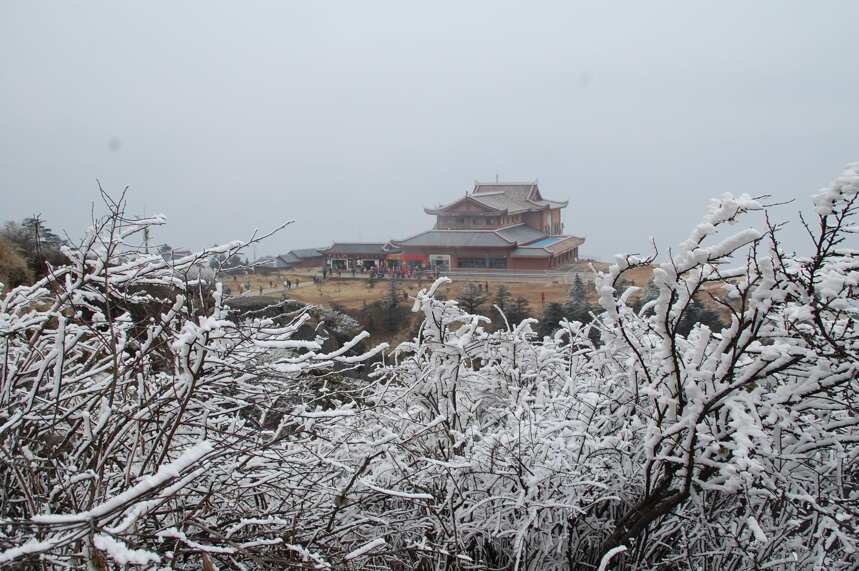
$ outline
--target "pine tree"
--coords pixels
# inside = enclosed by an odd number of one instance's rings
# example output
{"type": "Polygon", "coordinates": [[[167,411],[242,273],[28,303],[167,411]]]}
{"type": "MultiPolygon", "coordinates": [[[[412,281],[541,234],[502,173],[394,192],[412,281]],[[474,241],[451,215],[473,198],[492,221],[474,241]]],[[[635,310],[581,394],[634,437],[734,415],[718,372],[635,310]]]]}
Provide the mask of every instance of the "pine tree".
{"type": "Polygon", "coordinates": [[[574,283],[569,293],[569,299],[571,303],[582,305],[586,305],[586,289],[579,273],[575,274],[574,283]]]}
{"type": "Polygon", "coordinates": [[[218,254],[213,256],[209,260],[209,267],[216,270],[222,267],[226,260],[226,256],[223,254],[218,254]]]}
{"type": "Polygon", "coordinates": [[[551,302],[544,306],[538,327],[538,333],[542,336],[551,336],[559,327],[560,321],[566,316],[563,306],[559,303],[555,302],[551,302]]]}
{"type": "Polygon", "coordinates": [[[493,300],[493,304],[506,313],[510,308],[512,301],[512,297],[508,288],[503,285],[499,285],[493,300]]]}
{"type": "Polygon", "coordinates": [[[378,333],[376,322],[372,313],[366,317],[365,322],[365,327],[368,332],[373,333],[378,333]]]}
{"type": "Polygon", "coordinates": [[[55,234],[46,224],[39,214],[23,220],[21,226],[27,233],[28,238],[35,247],[40,250],[57,250],[64,244],[64,240],[55,234]]]}
{"type": "Polygon", "coordinates": [[[522,296],[518,296],[515,300],[513,300],[507,312],[507,319],[511,326],[517,325],[524,319],[531,317],[530,305],[529,304],[528,299],[522,296]]]}
{"type": "Polygon", "coordinates": [[[386,330],[390,332],[395,331],[400,320],[400,301],[397,292],[397,282],[393,273],[388,283],[388,288],[382,301],[383,319],[383,323],[386,330]]]}
{"type": "Polygon", "coordinates": [[[66,263],[66,258],[61,252],[61,248],[66,242],[54,233],[46,224],[39,214],[25,219],[20,224],[13,222],[6,223],[2,233],[5,238],[14,244],[19,252],[23,255],[32,274],[37,278],[45,276],[48,270],[47,263],[57,266],[66,263]]]}
{"type": "Polygon", "coordinates": [[[564,314],[568,320],[586,323],[590,321],[590,314],[591,308],[587,301],[587,295],[586,288],[578,272],[575,276],[574,283],[569,292],[569,296],[564,308],[564,314]]]}
{"type": "Polygon", "coordinates": [[[458,302],[461,308],[468,313],[473,314],[478,314],[481,307],[487,300],[487,298],[479,289],[475,284],[471,283],[466,285],[462,293],[457,299],[458,302]]]}

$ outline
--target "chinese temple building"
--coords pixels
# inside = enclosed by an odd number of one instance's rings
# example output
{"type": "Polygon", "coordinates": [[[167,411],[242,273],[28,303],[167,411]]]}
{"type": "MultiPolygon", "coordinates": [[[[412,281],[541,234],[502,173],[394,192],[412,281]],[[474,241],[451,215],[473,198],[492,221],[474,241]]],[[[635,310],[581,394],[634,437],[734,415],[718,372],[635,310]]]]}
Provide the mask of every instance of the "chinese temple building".
{"type": "Polygon", "coordinates": [[[386,258],[400,251],[387,243],[355,243],[335,242],[331,247],[320,250],[331,270],[336,271],[365,270],[384,268],[386,258]]]}
{"type": "Polygon", "coordinates": [[[436,268],[440,270],[475,269],[498,270],[548,270],[562,267],[577,260],[579,246],[584,243],[584,238],[565,234],[560,211],[568,205],[567,201],[553,201],[543,197],[536,183],[484,183],[476,182],[472,191],[456,201],[433,208],[425,208],[426,213],[436,216],[435,228],[402,240],[392,241],[389,246],[397,248],[400,262],[410,268],[436,268]]]}

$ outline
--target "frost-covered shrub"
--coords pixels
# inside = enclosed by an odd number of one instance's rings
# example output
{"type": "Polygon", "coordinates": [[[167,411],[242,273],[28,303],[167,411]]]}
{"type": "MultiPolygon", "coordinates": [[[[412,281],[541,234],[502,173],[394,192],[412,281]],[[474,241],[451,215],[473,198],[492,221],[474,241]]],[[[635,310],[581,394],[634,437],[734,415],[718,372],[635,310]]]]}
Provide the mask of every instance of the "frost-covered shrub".
{"type": "MultiPolygon", "coordinates": [[[[35,285],[15,288],[0,298],[0,559],[0,564],[41,561],[42,567],[105,569],[124,564],[163,568],[264,568],[318,561],[319,556],[303,548],[332,507],[327,489],[328,465],[317,453],[314,433],[296,428],[312,417],[321,428],[329,414],[301,389],[308,371],[318,376],[355,367],[384,348],[357,356],[349,351],[367,336],[362,333],[335,351],[323,351],[323,338],[298,339],[294,336],[311,317],[307,309],[291,314],[284,325],[271,319],[235,319],[224,302],[221,285],[199,282],[198,262],[216,254],[230,257],[247,245],[236,242],[167,263],[159,256],[142,253],[133,241],[150,225],[163,223],[162,219],[128,220],[120,203],[107,202],[112,212],[89,231],[79,246],[64,249],[71,263],[54,269],[35,285]],[[276,397],[294,393],[303,395],[273,431],[264,429],[276,397]]],[[[332,416],[348,414],[348,402],[329,390],[326,405],[344,406],[332,416]]]]}
{"type": "Polygon", "coordinates": [[[546,569],[613,568],[661,569],[856,568],[859,517],[857,405],[859,341],[856,330],[859,257],[848,245],[859,187],[859,166],[852,166],[815,200],[820,212],[810,256],[788,257],[779,246],[777,228],[732,230],[748,213],[765,209],[758,199],[726,195],[712,202],[702,223],[654,272],[655,297],[637,312],[631,306],[634,288],[619,289],[628,270],[655,261],[622,256],[597,282],[603,314],[592,324],[564,323],[551,340],[537,341],[530,320],[512,329],[487,333],[485,317],[465,314],[455,302],[435,299],[443,280],[418,296],[414,308],[425,316],[419,339],[400,348],[395,361],[377,372],[377,384],[366,392],[367,409],[338,423],[338,433],[362,436],[341,440],[333,451],[341,465],[338,519],[346,526],[367,519],[379,522],[379,528],[351,540],[358,544],[384,537],[390,551],[376,559],[401,568],[469,567],[546,569]],[[723,305],[731,321],[717,332],[700,323],[682,335],[696,295],[708,294],[723,305]],[[589,327],[600,330],[600,346],[590,343],[589,327]]]}
{"type": "MultiPolygon", "coordinates": [[[[0,563],[41,560],[42,566],[107,568],[109,562],[152,568],[528,569],[856,569],[859,531],[859,413],[859,335],[857,331],[859,256],[851,244],[859,181],[859,165],[852,166],[814,199],[818,212],[810,251],[802,257],[786,254],[779,244],[777,227],[734,229],[751,213],[765,210],[761,200],[727,195],[711,202],[702,223],[663,261],[620,256],[596,284],[602,311],[591,323],[561,321],[559,329],[546,339],[535,334],[533,318],[500,329],[443,297],[444,278],[417,294],[412,309],[423,319],[415,339],[382,357],[380,348],[352,356],[367,335],[362,332],[336,349],[322,348],[324,338],[296,338],[312,317],[301,310],[283,324],[267,319],[231,320],[217,285],[211,295],[149,256],[117,255],[129,233],[138,232],[144,223],[115,222],[93,232],[83,247],[67,253],[74,262],[31,288],[13,289],[0,302],[0,415],[2,498],[0,505],[0,563]],[[687,324],[695,299],[706,295],[722,306],[730,321],[721,328],[687,324]],[[655,262],[651,293],[639,308],[635,288],[625,287],[627,271],[655,262]],[[379,355],[371,375],[340,386],[328,380],[379,355]],[[158,302],[166,308],[147,323],[135,323],[127,307],[158,302]]],[[[204,255],[233,254],[235,244],[204,255]]]]}

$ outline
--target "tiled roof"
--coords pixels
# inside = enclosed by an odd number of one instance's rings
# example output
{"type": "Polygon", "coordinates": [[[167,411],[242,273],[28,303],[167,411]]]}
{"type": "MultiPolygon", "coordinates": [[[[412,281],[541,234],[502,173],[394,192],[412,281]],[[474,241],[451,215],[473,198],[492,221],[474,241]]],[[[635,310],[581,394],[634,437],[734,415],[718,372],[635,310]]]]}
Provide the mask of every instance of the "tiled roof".
{"type": "Polygon", "coordinates": [[[311,258],[318,257],[322,255],[318,248],[309,248],[307,249],[298,249],[292,250],[288,253],[299,259],[307,258],[311,258]]]}
{"type": "Polygon", "coordinates": [[[512,241],[507,240],[494,231],[488,230],[479,231],[461,230],[430,230],[395,243],[401,246],[412,247],[508,247],[512,245],[512,241]]]}
{"type": "Polygon", "coordinates": [[[510,214],[532,210],[537,210],[539,207],[534,204],[522,199],[514,195],[508,195],[504,193],[490,194],[472,195],[473,199],[492,208],[499,210],[506,211],[510,214]]]}
{"type": "Polygon", "coordinates": [[[543,232],[541,232],[523,223],[496,230],[497,233],[510,242],[515,242],[519,244],[525,244],[547,237],[543,232]]]}
{"type": "Polygon", "coordinates": [[[323,256],[319,249],[313,248],[301,249],[291,250],[285,254],[276,257],[274,261],[274,267],[287,268],[306,260],[323,256]]]}
{"type": "Polygon", "coordinates": [[[386,253],[384,249],[385,243],[335,243],[332,246],[321,250],[322,253],[331,254],[336,254],[369,255],[380,256],[386,253]]]}
{"type": "Polygon", "coordinates": [[[573,236],[556,236],[552,237],[548,237],[528,245],[516,248],[511,252],[511,256],[518,257],[548,257],[553,255],[557,255],[577,247],[584,243],[584,238],[573,236]]]}
{"type": "Polygon", "coordinates": [[[541,206],[552,208],[562,208],[567,206],[568,202],[564,201],[540,200],[533,200],[532,203],[541,206]]]}
{"type": "Polygon", "coordinates": [[[523,223],[495,230],[432,230],[424,232],[404,240],[396,241],[398,245],[409,247],[499,247],[523,245],[547,238],[545,234],[523,223]]]}
{"type": "Polygon", "coordinates": [[[545,248],[564,240],[568,238],[565,236],[548,236],[533,242],[527,244],[527,248],[545,248]]]}
{"type": "MultiPolygon", "coordinates": [[[[492,209],[512,214],[531,211],[539,211],[547,208],[561,208],[566,206],[567,202],[552,201],[543,199],[536,183],[486,183],[476,182],[472,192],[465,197],[492,209]]],[[[425,209],[432,214],[437,214],[441,211],[458,203],[463,199],[460,199],[452,203],[433,209],[425,209]]]]}
{"type": "Polygon", "coordinates": [[[292,267],[296,264],[302,261],[290,253],[286,254],[277,256],[274,261],[273,266],[276,268],[283,268],[288,269],[292,267]]]}
{"type": "Polygon", "coordinates": [[[585,239],[581,237],[571,236],[565,236],[563,240],[560,240],[550,245],[546,246],[547,250],[554,254],[558,254],[577,247],[581,245],[585,242],[585,239]]]}
{"type": "Polygon", "coordinates": [[[472,194],[497,193],[501,193],[524,200],[526,200],[530,197],[532,192],[538,191],[537,182],[518,183],[500,182],[494,183],[476,182],[472,194]]]}

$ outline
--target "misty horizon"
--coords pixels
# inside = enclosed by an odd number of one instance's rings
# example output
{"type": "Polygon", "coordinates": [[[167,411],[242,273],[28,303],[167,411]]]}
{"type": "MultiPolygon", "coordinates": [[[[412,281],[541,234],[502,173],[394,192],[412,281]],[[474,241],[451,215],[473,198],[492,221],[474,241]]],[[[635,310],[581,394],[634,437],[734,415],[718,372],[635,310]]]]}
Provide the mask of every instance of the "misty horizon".
{"type": "MultiPolygon", "coordinates": [[[[422,208],[452,201],[470,190],[475,180],[538,180],[545,195],[571,202],[563,214],[566,232],[587,238],[580,255],[604,259],[623,251],[647,252],[651,234],[663,249],[683,239],[701,216],[708,198],[727,192],[772,195],[774,201],[797,200],[774,211],[776,219],[795,219],[796,210],[810,210],[810,195],[859,154],[859,39],[853,29],[859,6],[845,2],[827,4],[827,10],[800,2],[711,5],[701,3],[594,6],[551,3],[525,7],[510,3],[442,4],[419,8],[393,3],[317,5],[260,4],[240,10],[226,3],[131,6],[92,2],[80,5],[9,2],[0,7],[0,82],[0,181],[4,221],[41,213],[53,230],[79,237],[98,201],[96,178],[114,196],[128,185],[130,212],[167,214],[168,224],[152,241],[194,249],[264,231],[292,218],[297,222],[258,248],[258,256],[346,241],[402,239],[433,227],[422,208]]],[[[801,230],[794,224],[786,230],[787,245],[800,244],[801,230]]]]}

